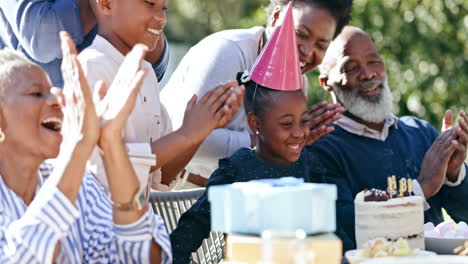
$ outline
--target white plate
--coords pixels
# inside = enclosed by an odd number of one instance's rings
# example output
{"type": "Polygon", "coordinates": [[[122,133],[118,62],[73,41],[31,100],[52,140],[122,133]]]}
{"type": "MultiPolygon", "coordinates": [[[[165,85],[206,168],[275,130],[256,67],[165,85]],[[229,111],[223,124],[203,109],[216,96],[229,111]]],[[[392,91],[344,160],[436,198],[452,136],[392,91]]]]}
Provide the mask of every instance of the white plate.
{"type": "MultiPolygon", "coordinates": [[[[358,264],[363,263],[368,260],[371,260],[376,259],[380,260],[388,258],[396,259],[405,258],[413,258],[417,256],[404,257],[389,257],[373,258],[369,258],[361,256],[357,253],[361,253],[362,249],[358,249],[356,250],[352,250],[345,252],[345,256],[350,264],[358,264]]],[[[418,256],[434,256],[437,254],[436,253],[428,251],[420,251],[419,255],[418,256]]]]}
{"type": "Polygon", "coordinates": [[[468,240],[468,239],[448,238],[444,238],[430,237],[426,236],[425,239],[425,249],[431,251],[435,252],[438,254],[454,254],[453,251],[456,247],[463,245],[466,240],[468,240]]]}
{"type": "Polygon", "coordinates": [[[468,257],[454,256],[429,256],[425,257],[392,257],[377,259],[378,258],[370,259],[361,264],[468,264],[468,257]]]}

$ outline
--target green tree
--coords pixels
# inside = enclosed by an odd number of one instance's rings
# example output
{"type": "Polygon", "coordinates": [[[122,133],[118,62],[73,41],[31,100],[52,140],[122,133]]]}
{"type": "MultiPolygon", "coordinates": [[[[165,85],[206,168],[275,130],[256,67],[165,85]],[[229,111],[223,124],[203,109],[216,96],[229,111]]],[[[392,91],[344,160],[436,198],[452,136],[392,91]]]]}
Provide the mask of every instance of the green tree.
{"type": "Polygon", "coordinates": [[[261,1],[243,0],[168,0],[168,23],[165,31],[169,39],[174,42],[180,42],[193,45],[203,38],[210,34],[221,30],[233,28],[246,28],[258,25],[264,25],[266,18],[262,6],[267,4],[268,0],[261,1]]]}

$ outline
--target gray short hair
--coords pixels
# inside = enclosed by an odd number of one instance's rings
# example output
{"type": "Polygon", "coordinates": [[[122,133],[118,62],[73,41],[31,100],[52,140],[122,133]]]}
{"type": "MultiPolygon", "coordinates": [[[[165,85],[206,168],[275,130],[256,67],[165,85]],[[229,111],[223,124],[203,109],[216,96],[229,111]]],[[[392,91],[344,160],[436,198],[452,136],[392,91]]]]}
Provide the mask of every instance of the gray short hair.
{"type": "Polygon", "coordinates": [[[2,95],[4,90],[6,86],[11,84],[12,78],[12,73],[20,68],[30,66],[38,66],[30,60],[23,54],[20,52],[6,48],[7,49],[0,49],[0,95],[2,95]]]}

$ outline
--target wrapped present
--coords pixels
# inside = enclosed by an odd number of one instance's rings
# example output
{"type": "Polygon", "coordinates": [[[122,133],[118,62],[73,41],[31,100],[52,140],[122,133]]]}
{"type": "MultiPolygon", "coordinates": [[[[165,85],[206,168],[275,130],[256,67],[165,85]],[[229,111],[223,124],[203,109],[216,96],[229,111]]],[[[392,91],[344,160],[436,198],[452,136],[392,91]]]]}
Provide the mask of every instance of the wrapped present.
{"type": "Polygon", "coordinates": [[[211,229],[218,232],[231,233],[261,234],[264,230],[288,231],[303,230],[308,234],[334,232],[336,228],[336,212],[335,207],[337,192],[335,185],[323,184],[304,183],[302,179],[291,177],[277,179],[259,180],[247,182],[240,182],[229,185],[211,186],[208,191],[208,196],[211,206],[211,229]]]}
{"type": "MultiPolygon", "coordinates": [[[[226,234],[225,259],[228,263],[247,263],[252,264],[263,263],[265,256],[264,241],[261,237],[235,234],[226,234]]],[[[305,238],[305,250],[304,259],[299,263],[322,264],[337,264],[341,263],[342,255],[342,242],[332,233],[309,236],[305,238]]],[[[292,261],[298,254],[295,249],[290,247],[293,241],[281,240],[275,243],[271,243],[274,254],[268,259],[272,263],[296,263],[292,261]]]]}

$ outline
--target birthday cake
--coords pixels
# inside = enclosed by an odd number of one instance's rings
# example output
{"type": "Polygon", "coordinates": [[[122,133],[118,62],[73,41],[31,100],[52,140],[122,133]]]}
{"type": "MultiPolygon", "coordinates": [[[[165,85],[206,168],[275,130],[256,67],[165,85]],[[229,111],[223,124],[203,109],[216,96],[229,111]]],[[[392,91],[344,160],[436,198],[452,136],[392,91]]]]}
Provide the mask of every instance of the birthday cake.
{"type": "Polygon", "coordinates": [[[412,184],[411,180],[401,179],[399,192],[396,189],[396,181],[394,176],[389,178],[389,188],[386,190],[380,190],[374,189],[361,191],[355,198],[355,227],[357,248],[361,248],[367,241],[381,237],[393,242],[401,238],[406,239],[412,248],[418,248],[423,250],[425,248],[424,239],[424,221],[423,198],[418,196],[412,196],[412,184]]]}

